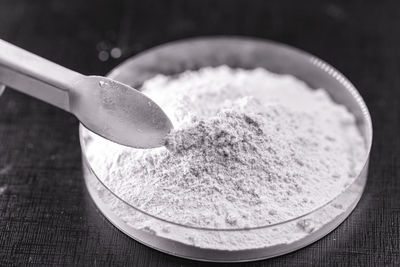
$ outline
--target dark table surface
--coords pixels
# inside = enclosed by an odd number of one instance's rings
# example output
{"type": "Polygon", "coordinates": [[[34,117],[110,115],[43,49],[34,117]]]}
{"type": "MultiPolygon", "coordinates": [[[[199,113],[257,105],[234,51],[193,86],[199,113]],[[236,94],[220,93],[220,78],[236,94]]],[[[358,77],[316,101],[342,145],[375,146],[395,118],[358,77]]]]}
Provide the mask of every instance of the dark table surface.
{"type": "MultiPolygon", "coordinates": [[[[369,107],[374,125],[374,142],[371,156],[369,178],[365,192],[357,208],[343,224],[323,239],[301,250],[273,259],[237,265],[246,266],[349,265],[367,266],[400,265],[400,144],[399,140],[400,126],[400,1],[253,1],[211,0],[207,1],[163,0],[122,1],[0,0],[0,37],[49,59],[85,74],[104,74],[124,60],[150,47],[173,40],[200,35],[238,35],[255,36],[279,41],[301,48],[326,60],[343,72],[357,87],[369,107]],[[109,53],[114,46],[122,49],[122,57],[109,53]]],[[[86,192],[82,176],[78,135],[78,121],[72,116],[51,106],[7,88],[0,100],[0,265],[68,265],[193,266],[203,266],[207,264],[174,257],[155,251],[131,239],[115,228],[99,213],[86,192]]]]}

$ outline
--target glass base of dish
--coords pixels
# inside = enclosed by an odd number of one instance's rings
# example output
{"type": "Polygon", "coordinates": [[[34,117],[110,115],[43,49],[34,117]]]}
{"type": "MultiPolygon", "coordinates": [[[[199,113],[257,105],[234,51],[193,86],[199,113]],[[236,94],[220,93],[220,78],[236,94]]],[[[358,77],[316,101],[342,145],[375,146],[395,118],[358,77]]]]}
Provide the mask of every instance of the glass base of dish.
{"type": "MultiPolygon", "coordinates": [[[[225,262],[239,262],[265,259],[285,254],[302,248],[318,240],[339,226],[351,213],[361,197],[366,179],[359,179],[332,202],[306,216],[278,225],[265,227],[257,229],[226,231],[222,233],[217,230],[210,231],[183,227],[148,217],[125,203],[112,194],[98,179],[84,160],[83,164],[84,176],[88,192],[98,208],[109,221],[120,230],[140,243],[165,253],[175,256],[202,261],[225,262]],[[253,235],[261,236],[265,235],[268,240],[272,230],[281,240],[285,239],[289,242],[263,247],[254,247],[250,249],[237,249],[233,250],[199,247],[190,240],[191,235],[208,237],[222,234],[236,236],[243,238],[253,235]],[[147,224],[155,224],[161,227],[159,233],[141,226],[142,222],[137,225],[136,219],[147,220],[147,224]],[[130,218],[121,218],[120,212],[130,214],[130,218]],[[187,238],[184,237],[186,232],[190,233],[187,238]],[[167,233],[161,229],[169,229],[167,233]],[[288,229],[295,229],[289,233],[288,229]],[[324,218],[323,222],[319,218],[324,218]]],[[[244,245],[251,245],[251,240],[242,239],[244,245]]],[[[216,247],[220,244],[210,242],[210,247],[216,247]]]]}

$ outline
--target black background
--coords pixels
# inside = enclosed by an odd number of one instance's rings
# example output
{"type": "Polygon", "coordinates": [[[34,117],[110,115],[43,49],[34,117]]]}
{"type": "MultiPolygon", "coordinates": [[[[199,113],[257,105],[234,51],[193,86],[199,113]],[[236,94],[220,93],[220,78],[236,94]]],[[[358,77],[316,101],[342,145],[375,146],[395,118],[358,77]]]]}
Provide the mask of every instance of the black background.
{"type": "MultiPolygon", "coordinates": [[[[193,36],[226,34],[254,36],[280,41],[303,49],[329,62],[343,72],[357,87],[369,107],[374,125],[374,141],[370,164],[369,178],[365,193],[356,209],[342,225],[323,239],[299,251],[281,257],[235,266],[270,266],[325,265],[376,266],[400,264],[400,203],[399,154],[400,41],[400,1],[253,1],[213,0],[114,1],[94,0],[87,1],[35,0],[0,0],[0,37],[33,52],[84,74],[105,74],[123,60],[153,46],[170,41],[193,36]],[[100,62],[98,55],[102,49],[105,56],[112,47],[122,48],[122,57],[100,62]]],[[[57,265],[83,265],[102,266],[107,265],[154,266],[202,266],[207,264],[173,257],[156,251],[139,244],[116,229],[98,212],[88,196],[82,178],[77,120],[73,116],[51,106],[7,88],[0,100],[0,193],[0,265],[44,264],[57,265]]]]}

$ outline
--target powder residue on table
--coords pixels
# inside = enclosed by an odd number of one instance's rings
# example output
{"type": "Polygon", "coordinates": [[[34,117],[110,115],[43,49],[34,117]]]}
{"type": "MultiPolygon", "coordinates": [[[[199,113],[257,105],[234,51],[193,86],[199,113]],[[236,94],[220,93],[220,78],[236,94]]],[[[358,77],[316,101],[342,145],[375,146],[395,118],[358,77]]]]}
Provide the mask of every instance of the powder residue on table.
{"type": "Polygon", "coordinates": [[[357,128],[354,116],[343,106],[336,104],[323,89],[312,90],[303,82],[291,76],[273,74],[263,69],[245,70],[222,67],[204,68],[197,71],[188,71],[176,77],[157,76],[144,83],[142,91],[159,105],[171,119],[175,129],[166,137],[165,147],[143,150],[124,147],[92,134],[87,147],[87,156],[92,168],[105,185],[126,202],[154,216],[177,223],[195,227],[240,229],[278,223],[307,213],[323,205],[341,193],[355,178],[360,171],[366,155],[365,143],[357,128]]]}

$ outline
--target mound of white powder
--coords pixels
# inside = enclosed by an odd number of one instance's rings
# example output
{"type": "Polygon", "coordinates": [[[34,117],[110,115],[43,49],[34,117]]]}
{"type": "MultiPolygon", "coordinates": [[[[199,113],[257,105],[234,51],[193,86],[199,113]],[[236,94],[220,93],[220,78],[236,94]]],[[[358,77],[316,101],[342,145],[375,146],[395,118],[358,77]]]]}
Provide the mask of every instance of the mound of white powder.
{"type": "MultiPolygon", "coordinates": [[[[274,74],[262,69],[248,70],[234,69],[223,66],[186,72],[176,77],[157,76],[145,82],[141,90],[159,105],[171,119],[174,129],[166,139],[165,146],[155,149],[142,150],[124,147],[92,134],[86,153],[92,168],[105,185],[126,202],[150,214],[168,221],[195,227],[240,229],[262,226],[281,222],[307,213],[323,205],[341,193],[355,178],[361,169],[366,153],[364,141],[357,129],[354,116],[344,107],[333,102],[323,89],[312,90],[303,82],[291,76],[274,74]]],[[[113,208],[122,217],[129,217],[124,211],[113,208]]],[[[144,225],[145,229],[151,229],[152,225],[144,225]]]]}

